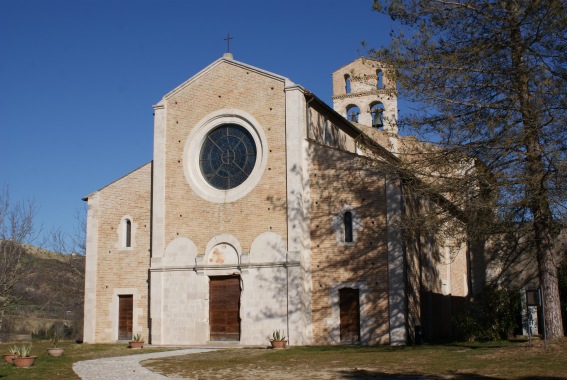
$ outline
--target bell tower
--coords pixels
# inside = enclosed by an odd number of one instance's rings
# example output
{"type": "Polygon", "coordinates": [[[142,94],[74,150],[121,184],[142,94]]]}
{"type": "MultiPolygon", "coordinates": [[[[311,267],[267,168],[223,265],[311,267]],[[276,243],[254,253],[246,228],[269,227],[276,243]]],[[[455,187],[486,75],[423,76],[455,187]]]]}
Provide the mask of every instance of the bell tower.
{"type": "Polygon", "coordinates": [[[333,87],[333,109],[352,122],[373,127],[391,134],[397,135],[398,131],[397,122],[397,93],[393,73],[393,69],[375,60],[361,57],[332,73],[333,87]]]}

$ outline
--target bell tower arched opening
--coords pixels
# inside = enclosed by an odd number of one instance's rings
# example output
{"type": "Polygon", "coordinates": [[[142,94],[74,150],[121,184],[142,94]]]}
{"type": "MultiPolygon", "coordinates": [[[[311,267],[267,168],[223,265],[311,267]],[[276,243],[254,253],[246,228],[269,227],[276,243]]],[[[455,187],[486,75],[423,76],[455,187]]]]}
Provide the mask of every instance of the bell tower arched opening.
{"type": "Polygon", "coordinates": [[[333,74],[333,108],[349,121],[382,130],[390,135],[398,134],[397,121],[397,92],[389,75],[393,72],[392,68],[378,61],[369,58],[361,57],[337,70],[333,74]]]}

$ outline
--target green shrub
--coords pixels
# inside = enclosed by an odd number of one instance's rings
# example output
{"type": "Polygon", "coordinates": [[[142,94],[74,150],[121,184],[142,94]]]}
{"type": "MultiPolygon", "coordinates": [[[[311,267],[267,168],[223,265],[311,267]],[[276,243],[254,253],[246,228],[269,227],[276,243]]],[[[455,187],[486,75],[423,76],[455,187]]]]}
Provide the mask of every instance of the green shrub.
{"type": "Polygon", "coordinates": [[[484,340],[493,340],[506,339],[513,335],[514,331],[518,328],[518,318],[520,314],[520,302],[518,292],[495,286],[487,286],[479,296],[469,304],[468,308],[456,316],[453,321],[458,338],[469,341],[484,340]]]}
{"type": "Polygon", "coordinates": [[[476,319],[471,310],[468,309],[458,314],[454,319],[453,323],[457,332],[457,338],[461,340],[465,340],[470,342],[475,341],[480,334],[480,329],[479,324],[476,319]]]}

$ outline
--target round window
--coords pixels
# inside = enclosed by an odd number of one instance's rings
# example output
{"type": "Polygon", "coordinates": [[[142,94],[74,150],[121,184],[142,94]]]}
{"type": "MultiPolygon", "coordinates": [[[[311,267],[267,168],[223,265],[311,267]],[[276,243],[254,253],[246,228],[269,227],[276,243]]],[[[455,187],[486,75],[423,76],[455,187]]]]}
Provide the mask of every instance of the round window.
{"type": "Polygon", "coordinates": [[[252,136],[246,128],[236,124],[224,124],[214,129],[208,133],[202,145],[199,157],[200,170],[207,183],[213,187],[220,190],[230,190],[242,184],[250,175],[255,167],[257,155],[256,145],[252,136]]]}

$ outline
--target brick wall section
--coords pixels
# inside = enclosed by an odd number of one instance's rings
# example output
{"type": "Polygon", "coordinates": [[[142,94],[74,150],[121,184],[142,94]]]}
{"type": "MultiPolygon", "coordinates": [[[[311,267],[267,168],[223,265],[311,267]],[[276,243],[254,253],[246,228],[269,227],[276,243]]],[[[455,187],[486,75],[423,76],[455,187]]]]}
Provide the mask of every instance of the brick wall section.
{"type": "MultiPolygon", "coordinates": [[[[420,256],[420,250],[422,246],[420,241],[421,237],[418,235],[413,235],[411,231],[405,231],[406,264],[407,288],[408,328],[408,334],[410,342],[415,343],[413,340],[415,336],[415,326],[422,326],[421,313],[421,282],[423,278],[422,272],[423,268],[420,256]]],[[[412,205],[407,203],[412,199],[406,199],[406,211],[411,209],[412,205]]]]}
{"type": "Polygon", "coordinates": [[[356,146],[355,141],[335,125],[328,120],[327,117],[312,109],[309,109],[309,128],[307,132],[307,137],[321,144],[329,146],[348,152],[354,153],[356,150],[356,146]]]}
{"type": "Polygon", "coordinates": [[[451,294],[454,296],[464,297],[468,295],[467,263],[466,244],[462,242],[457,249],[456,247],[454,252],[451,256],[450,269],[451,273],[450,284],[451,294]]]}
{"type": "Polygon", "coordinates": [[[138,297],[134,296],[134,308],[140,312],[135,312],[137,319],[133,323],[137,331],[148,337],[147,315],[148,295],[147,272],[149,267],[150,251],[150,222],[151,162],[102,189],[97,192],[100,198],[99,209],[95,211],[99,223],[98,236],[98,250],[96,302],[96,325],[95,336],[97,342],[115,341],[117,337],[113,328],[113,319],[118,318],[117,312],[112,312],[110,304],[116,301],[115,289],[119,288],[128,289],[136,289],[138,297]],[[132,218],[132,248],[125,248],[119,236],[122,218],[127,215],[132,218]]]}
{"type": "Polygon", "coordinates": [[[165,245],[180,236],[188,237],[196,244],[199,254],[204,254],[206,246],[210,239],[221,233],[227,233],[236,237],[241,244],[244,252],[249,252],[252,241],[260,234],[268,231],[280,234],[284,239],[287,235],[285,203],[286,196],[285,137],[285,105],[284,80],[224,61],[164,99],[167,111],[166,166],[165,245]],[[260,124],[268,140],[268,162],[259,184],[243,198],[231,203],[210,203],[193,192],[184,174],[183,148],[192,130],[202,118],[219,109],[239,109],[253,116],[260,124]]]}
{"type": "Polygon", "coordinates": [[[332,317],[332,306],[330,296],[331,288],[343,283],[356,282],[365,284],[370,292],[366,305],[361,305],[362,311],[375,325],[372,329],[372,336],[366,337],[370,344],[387,343],[389,338],[388,287],[386,205],[384,176],[379,163],[360,156],[323,146],[313,142],[311,148],[310,186],[311,196],[312,281],[313,323],[314,344],[331,344],[329,337],[335,333],[329,329],[339,329],[337,325],[330,326],[325,320],[332,317]],[[352,212],[359,221],[360,227],[356,229],[355,244],[345,245],[337,241],[337,234],[333,225],[342,208],[347,205],[352,207],[352,212]]]}

